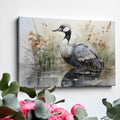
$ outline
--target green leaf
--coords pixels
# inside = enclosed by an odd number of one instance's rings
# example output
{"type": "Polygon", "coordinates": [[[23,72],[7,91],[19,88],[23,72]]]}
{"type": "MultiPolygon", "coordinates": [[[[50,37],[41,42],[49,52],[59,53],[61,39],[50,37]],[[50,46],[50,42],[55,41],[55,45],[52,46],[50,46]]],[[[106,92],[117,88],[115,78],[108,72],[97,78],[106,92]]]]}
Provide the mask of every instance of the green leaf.
{"type": "Polygon", "coordinates": [[[17,112],[11,109],[6,106],[1,106],[0,109],[0,118],[3,118],[7,116],[13,115],[13,114],[17,112]]]}
{"type": "Polygon", "coordinates": [[[21,87],[20,86],[20,91],[25,93],[29,95],[29,97],[34,98],[36,96],[36,92],[34,88],[21,87]]]}
{"type": "Polygon", "coordinates": [[[112,104],[108,102],[107,101],[106,99],[102,99],[103,104],[105,105],[107,109],[108,109],[112,108],[112,104]]]}
{"type": "Polygon", "coordinates": [[[29,99],[24,99],[24,101],[31,102],[33,102],[33,100],[29,99]]]}
{"type": "Polygon", "coordinates": [[[75,115],[80,119],[82,119],[86,117],[88,116],[86,115],[88,115],[86,111],[80,107],[77,107],[76,112],[75,110],[75,115]]]}
{"type": "Polygon", "coordinates": [[[12,119],[17,120],[26,120],[26,119],[24,115],[21,111],[14,113],[11,117],[12,119]]]}
{"type": "Polygon", "coordinates": [[[45,89],[41,91],[37,94],[38,99],[39,98],[46,96],[45,95],[45,89]]]}
{"type": "Polygon", "coordinates": [[[118,99],[113,102],[113,106],[115,106],[119,104],[120,104],[120,98],[118,99]]]}
{"type": "Polygon", "coordinates": [[[52,94],[47,90],[45,90],[45,99],[46,103],[48,103],[50,105],[54,104],[56,99],[54,95],[52,94]]]}
{"type": "Polygon", "coordinates": [[[120,104],[117,105],[107,110],[107,116],[112,119],[116,120],[120,120],[120,104]]]}
{"type": "Polygon", "coordinates": [[[41,120],[41,118],[37,118],[35,115],[34,110],[30,110],[28,113],[28,120],[41,120]]]}
{"type": "Polygon", "coordinates": [[[12,82],[10,85],[10,92],[17,94],[19,86],[17,82],[12,82]]]}
{"type": "Polygon", "coordinates": [[[47,119],[48,118],[49,110],[45,105],[43,101],[39,100],[36,100],[35,103],[35,111],[34,109],[35,115],[38,119],[39,118],[47,119]]]}
{"type": "Polygon", "coordinates": [[[105,115],[102,119],[101,117],[101,120],[112,120],[106,116],[105,115]]]}
{"type": "Polygon", "coordinates": [[[78,120],[80,119],[75,116],[74,117],[74,120],[78,120]]]}
{"type": "Polygon", "coordinates": [[[9,94],[3,97],[3,105],[4,105],[14,110],[18,110],[20,106],[19,103],[19,102],[15,95],[13,94],[9,94]]]}
{"type": "Polygon", "coordinates": [[[2,92],[2,97],[3,97],[8,94],[9,94],[9,88],[3,91],[2,92]]]}
{"type": "Polygon", "coordinates": [[[12,82],[9,87],[9,88],[3,91],[2,94],[3,97],[6,95],[11,93],[16,95],[17,97],[19,86],[17,82],[12,82]]]}
{"type": "Polygon", "coordinates": [[[2,100],[0,98],[0,106],[4,105],[3,104],[2,100]]]}
{"type": "Polygon", "coordinates": [[[85,120],[98,120],[98,118],[96,117],[89,117],[87,118],[83,119],[85,120]]]}
{"type": "Polygon", "coordinates": [[[0,82],[0,90],[4,91],[4,90],[8,89],[8,84],[10,80],[10,75],[8,73],[4,73],[0,82]]]}
{"type": "Polygon", "coordinates": [[[35,120],[34,110],[33,112],[33,110],[29,110],[28,115],[28,120],[35,120]]]}
{"type": "Polygon", "coordinates": [[[47,119],[37,118],[35,115],[34,110],[30,110],[28,113],[28,120],[49,120],[47,119]]]}
{"type": "Polygon", "coordinates": [[[48,91],[52,93],[53,92],[56,90],[56,86],[53,87],[49,88],[48,87],[48,91]]]}
{"type": "Polygon", "coordinates": [[[65,100],[63,99],[61,100],[60,100],[54,103],[57,104],[63,102],[65,102],[65,100]]]}
{"type": "MultiPolygon", "coordinates": [[[[47,89],[44,89],[38,93],[37,97],[40,98],[45,96],[45,90],[47,89]]],[[[55,91],[56,87],[55,85],[54,87],[50,88],[48,88],[48,91],[52,93],[53,92],[55,91]]]]}

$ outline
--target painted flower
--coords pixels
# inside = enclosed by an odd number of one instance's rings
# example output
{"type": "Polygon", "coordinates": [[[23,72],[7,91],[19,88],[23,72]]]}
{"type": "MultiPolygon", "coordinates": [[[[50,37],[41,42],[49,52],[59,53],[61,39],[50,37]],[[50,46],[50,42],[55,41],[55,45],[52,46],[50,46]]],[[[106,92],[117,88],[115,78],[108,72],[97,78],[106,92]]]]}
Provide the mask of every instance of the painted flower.
{"type": "Polygon", "coordinates": [[[19,103],[20,105],[20,109],[19,107],[20,110],[25,116],[27,118],[29,110],[34,110],[35,106],[35,103],[33,102],[20,101],[19,103]]]}
{"type": "Polygon", "coordinates": [[[79,104],[74,105],[71,109],[71,113],[75,116],[75,112],[78,107],[79,107],[85,110],[86,111],[85,107],[79,104]]]}

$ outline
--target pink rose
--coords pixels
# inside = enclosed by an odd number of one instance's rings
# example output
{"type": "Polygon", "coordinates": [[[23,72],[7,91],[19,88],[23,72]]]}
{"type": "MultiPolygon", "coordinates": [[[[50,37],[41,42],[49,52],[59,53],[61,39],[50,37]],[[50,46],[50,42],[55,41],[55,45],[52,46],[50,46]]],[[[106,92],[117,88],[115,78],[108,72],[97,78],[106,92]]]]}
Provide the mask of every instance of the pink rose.
{"type": "Polygon", "coordinates": [[[66,115],[69,114],[68,111],[63,108],[57,108],[52,112],[54,112],[58,113],[59,117],[63,120],[64,120],[66,115]]]}
{"type": "Polygon", "coordinates": [[[47,120],[62,120],[59,115],[54,115],[47,120]]]}
{"type": "Polygon", "coordinates": [[[55,104],[54,104],[50,106],[49,111],[51,113],[53,113],[56,108],[57,108],[59,107],[55,104]]]}
{"type": "Polygon", "coordinates": [[[20,101],[19,103],[20,105],[20,109],[19,107],[20,110],[25,116],[27,118],[29,110],[34,110],[35,106],[35,103],[33,102],[20,101]]]}
{"type": "Polygon", "coordinates": [[[49,109],[49,114],[53,113],[56,108],[58,108],[56,104],[50,105],[45,102],[45,104],[44,102],[45,106],[49,109]]]}
{"type": "Polygon", "coordinates": [[[57,113],[57,115],[54,115],[47,120],[74,120],[73,116],[70,112],[69,114],[68,111],[63,108],[57,108],[52,111],[53,112],[57,113]]]}
{"type": "Polygon", "coordinates": [[[13,119],[8,116],[0,119],[1,120],[15,120],[13,119]]]}
{"type": "Polygon", "coordinates": [[[69,113],[69,114],[66,115],[64,120],[74,120],[74,119],[73,115],[69,113]]]}
{"type": "Polygon", "coordinates": [[[50,105],[45,102],[46,103],[44,103],[47,108],[49,109],[50,107],[50,105]]]}
{"type": "MultiPolygon", "coordinates": [[[[20,108],[19,108],[21,112],[22,110],[22,112],[25,116],[27,118],[29,110],[34,110],[35,108],[35,103],[33,102],[20,101],[19,104],[20,104],[20,108]]],[[[45,105],[49,110],[49,114],[53,113],[54,109],[58,108],[57,107],[57,105],[56,104],[50,105],[52,106],[48,105],[46,102],[44,103],[45,105]]]]}
{"type": "Polygon", "coordinates": [[[75,112],[78,107],[79,107],[85,110],[86,111],[85,107],[79,104],[77,104],[73,106],[71,110],[71,112],[75,117],[75,112]]]}

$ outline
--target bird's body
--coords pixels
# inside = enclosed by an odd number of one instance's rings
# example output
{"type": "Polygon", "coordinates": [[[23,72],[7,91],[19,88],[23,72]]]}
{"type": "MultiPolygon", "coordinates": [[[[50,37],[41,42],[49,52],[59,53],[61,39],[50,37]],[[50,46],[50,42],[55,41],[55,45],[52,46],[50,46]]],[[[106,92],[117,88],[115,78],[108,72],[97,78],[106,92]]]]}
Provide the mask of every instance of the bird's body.
{"type": "Polygon", "coordinates": [[[92,67],[101,68],[102,66],[102,60],[101,60],[98,58],[96,50],[93,48],[81,43],[75,43],[71,44],[69,43],[71,35],[71,31],[70,27],[66,26],[67,25],[62,25],[56,30],[53,31],[60,31],[65,33],[65,36],[63,40],[61,45],[60,50],[61,55],[65,61],[66,62],[69,64],[73,65],[71,66],[75,66],[79,68],[80,68],[84,65],[90,65],[92,67]],[[65,28],[67,27],[67,29],[65,28]]]}
{"type": "Polygon", "coordinates": [[[72,46],[70,46],[67,39],[64,39],[62,42],[61,46],[60,47],[60,52],[62,57],[65,58],[69,58],[72,54],[72,46]]]}

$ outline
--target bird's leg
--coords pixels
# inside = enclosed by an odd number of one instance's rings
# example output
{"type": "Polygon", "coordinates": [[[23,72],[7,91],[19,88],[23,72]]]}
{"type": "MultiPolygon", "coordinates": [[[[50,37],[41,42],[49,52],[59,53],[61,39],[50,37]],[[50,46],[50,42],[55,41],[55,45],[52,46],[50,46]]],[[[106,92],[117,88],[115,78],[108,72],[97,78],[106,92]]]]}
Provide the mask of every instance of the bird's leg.
{"type": "Polygon", "coordinates": [[[83,72],[82,67],[82,65],[80,63],[79,66],[77,66],[76,74],[77,73],[83,72]]]}
{"type": "Polygon", "coordinates": [[[95,72],[96,74],[97,69],[94,63],[94,58],[92,62],[93,66],[93,72],[95,72]]]}
{"type": "Polygon", "coordinates": [[[85,60],[85,61],[87,68],[86,70],[90,72],[90,73],[94,71],[93,68],[94,70],[93,61],[91,60],[85,60]]]}
{"type": "Polygon", "coordinates": [[[89,71],[88,67],[90,66],[89,62],[85,59],[85,63],[87,64],[85,64],[87,67],[88,72],[89,71]]]}
{"type": "Polygon", "coordinates": [[[95,69],[95,67],[93,63],[93,60],[91,59],[87,60],[85,60],[86,65],[87,67],[87,71],[90,71],[88,72],[93,73],[95,69]]]}

